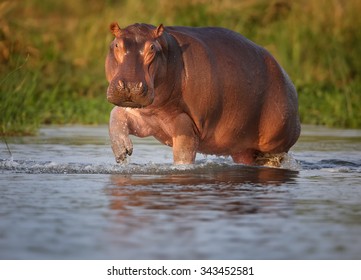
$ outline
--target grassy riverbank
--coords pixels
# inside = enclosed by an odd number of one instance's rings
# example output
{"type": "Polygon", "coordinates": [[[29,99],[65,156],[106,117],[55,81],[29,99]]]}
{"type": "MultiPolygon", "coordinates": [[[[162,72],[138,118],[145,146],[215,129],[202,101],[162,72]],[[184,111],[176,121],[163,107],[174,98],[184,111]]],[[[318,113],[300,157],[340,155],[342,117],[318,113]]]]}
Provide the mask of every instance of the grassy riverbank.
{"type": "Polygon", "coordinates": [[[164,0],[152,1],[131,0],[127,1],[67,0],[11,0],[0,2],[0,134],[33,134],[41,124],[59,124],[78,123],[89,124],[106,123],[112,106],[107,103],[105,96],[107,84],[104,73],[104,60],[111,37],[108,28],[110,21],[118,20],[122,27],[137,22],[146,22],[156,25],[162,22],[166,25],[221,26],[238,31],[257,43],[264,46],[274,55],[289,74],[296,85],[299,93],[300,112],[303,123],[322,124],[330,126],[361,128],[361,18],[358,14],[361,9],[361,2],[357,0],[342,1],[328,0],[267,1],[263,0],[234,1],[228,0],[186,0],[178,2],[164,0]]]}

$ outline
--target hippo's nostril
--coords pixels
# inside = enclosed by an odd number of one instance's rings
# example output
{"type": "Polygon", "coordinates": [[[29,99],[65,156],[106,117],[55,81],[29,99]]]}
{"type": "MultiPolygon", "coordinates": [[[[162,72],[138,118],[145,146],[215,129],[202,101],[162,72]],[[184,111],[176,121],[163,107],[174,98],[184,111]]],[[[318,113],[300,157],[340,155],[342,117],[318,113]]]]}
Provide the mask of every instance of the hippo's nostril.
{"type": "Polygon", "coordinates": [[[119,89],[123,90],[124,88],[125,90],[125,83],[121,80],[118,81],[119,89]]]}

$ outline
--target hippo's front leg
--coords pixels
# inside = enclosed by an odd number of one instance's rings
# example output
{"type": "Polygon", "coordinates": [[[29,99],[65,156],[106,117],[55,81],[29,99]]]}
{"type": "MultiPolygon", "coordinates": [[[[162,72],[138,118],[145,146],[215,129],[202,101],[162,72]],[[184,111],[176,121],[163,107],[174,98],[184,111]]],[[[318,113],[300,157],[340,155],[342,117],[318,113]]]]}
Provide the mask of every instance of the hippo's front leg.
{"type": "Polygon", "coordinates": [[[110,114],[109,133],[111,142],[111,146],[115,157],[116,162],[119,163],[123,162],[127,156],[132,154],[133,149],[133,145],[129,137],[129,131],[128,118],[125,109],[118,107],[114,107],[110,114]]]}
{"type": "Polygon", "coordinates": [[[195,126],[193,122],[187,114],[181,114],[174,119],[175,124],[174,126],[173,145],[173,156],[174,164],[193,164],[195,160],[197,148],[198,148],[199,140],[195,132],[195,126]]]}

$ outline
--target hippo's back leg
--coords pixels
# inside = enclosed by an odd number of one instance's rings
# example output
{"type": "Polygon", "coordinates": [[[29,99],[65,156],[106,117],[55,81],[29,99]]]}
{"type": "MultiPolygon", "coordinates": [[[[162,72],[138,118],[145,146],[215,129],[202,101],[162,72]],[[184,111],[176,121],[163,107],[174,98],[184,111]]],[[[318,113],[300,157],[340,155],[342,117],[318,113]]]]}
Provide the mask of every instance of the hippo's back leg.
{"type": "Polygon", "coordinates": [[[235,163],[245,164],[248,165],[264,166],[273,167],[280,167],[284,158],[287,154],[287,152],[275,153],[265,153],[255,150],[251,149],[247,149],[232,155],[232,158],[235,163]]]}
{"type": "Polygon", "coordinates": [[[255,162],[257,155],[257,151],[253,149],[246,149],[231,155],[232,158],[235,163],[237,163],[249,165],[253,165],[257,162],[255,162]]]}

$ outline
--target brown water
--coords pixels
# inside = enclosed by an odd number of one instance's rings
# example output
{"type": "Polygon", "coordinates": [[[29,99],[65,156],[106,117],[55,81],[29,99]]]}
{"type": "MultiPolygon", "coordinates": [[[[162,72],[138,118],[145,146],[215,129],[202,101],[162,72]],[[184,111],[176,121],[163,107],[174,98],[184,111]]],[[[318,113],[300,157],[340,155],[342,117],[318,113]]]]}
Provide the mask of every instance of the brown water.
{"type": "Polygon", "coordinates": [[[7,138],[12,158],[4,143],[0,143],[0,259],[361,259],[361,130],[339,130],[305,126],[299,141],[293,149],[283,169],[251,167],[233,164],[230,159],[198,155],[196,165],[184,166],[172,166],[172,150],[151,138],[142,139],[134,138],[134,154],[126,165],[115,165],[109,143],[106,127],[44,127],[37,137],[7,138]]]}

